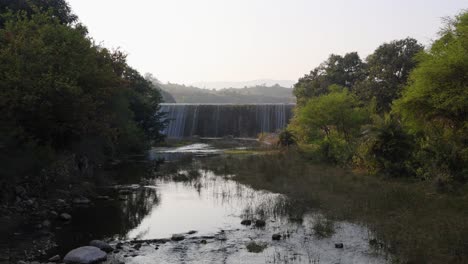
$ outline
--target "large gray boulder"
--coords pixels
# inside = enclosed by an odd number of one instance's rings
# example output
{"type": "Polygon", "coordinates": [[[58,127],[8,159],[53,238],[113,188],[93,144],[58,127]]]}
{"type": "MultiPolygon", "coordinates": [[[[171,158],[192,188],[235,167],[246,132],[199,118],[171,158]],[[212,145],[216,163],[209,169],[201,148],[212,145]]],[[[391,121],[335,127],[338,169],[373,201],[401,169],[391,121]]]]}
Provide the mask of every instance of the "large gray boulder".
{"type": "Polygon", "coordinates": [[[92,240],[89,245],[92,246],[96,247],[108,253],[114,250],[112,246],[111,246],[107,243],[103,241],[99,240],[92,240]]]}
{"type": "Polygon", "coordinates": [[[83,246],[85,247],[80,247],[73,250],[67,253],[63,261],[68,264],[88,264],[97,263],[103,261],[107,259],[107,253],[94,246],[83,246]]]}

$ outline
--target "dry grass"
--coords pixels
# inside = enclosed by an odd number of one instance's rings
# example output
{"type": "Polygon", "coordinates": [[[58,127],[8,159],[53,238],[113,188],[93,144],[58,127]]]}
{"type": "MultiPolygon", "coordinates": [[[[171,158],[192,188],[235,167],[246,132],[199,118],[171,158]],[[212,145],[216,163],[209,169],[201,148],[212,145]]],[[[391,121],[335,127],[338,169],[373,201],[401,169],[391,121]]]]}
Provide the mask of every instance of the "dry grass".
{"type": "Polygon", "coordinates": [[[237,173],[237,180],[258,189],[265,189],[286,194],[290,197],[303,201],[310,207],[320,209],[328,219],[347,220],[365,225],[372,230],[376,240],[384,242],[384,249],[395,256],[395,263],[468,263],[468,190],[464,189],[452,194],[441,194],[436,192],[432,183],[391,180],[353,173],[343,169],[311,164],[292,152],[269,155],[238,156],[215,161],[223,170],[237,173]]]}

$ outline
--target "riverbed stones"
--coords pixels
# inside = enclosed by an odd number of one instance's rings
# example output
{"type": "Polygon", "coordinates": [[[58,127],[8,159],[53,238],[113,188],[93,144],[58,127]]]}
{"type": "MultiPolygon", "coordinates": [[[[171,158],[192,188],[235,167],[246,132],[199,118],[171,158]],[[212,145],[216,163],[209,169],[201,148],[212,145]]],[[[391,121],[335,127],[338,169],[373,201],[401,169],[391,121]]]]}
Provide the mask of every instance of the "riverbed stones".
{"type": "Polygon", "coordinates": [[[64,221],[69,221],[73,218],[72,217],[70,214],[66,213],[63,213],[61,214],[60,215],[60,219],[64,221]]]}
{"type": "Polygon", "coordinates": [[[265,227],[266,225],[266,224],[265,220],[256,220],[255,222],[255,226],[258,227],[265,227]]]}
{"type": "Polygon", "coordinates": [[[71,250],[73,251],[68,252],[64,258],[64,262],[68,264],[88,264],[97,263],[103,261],[107,259],[107,253],[96,247],[92,246],[83,246],[85,247],[81,247],[71,250]]]}
{"type": "Polygon", "coordinates": [[[173,234],[171,238],[171,240],[176,241],[181,241],[185,239],[185,236],[182,234],[173,234]]]}
{"type": "Polygon", "coordinates": [[[44,220],[41,225],[42,225],[42,227],[46,228],[50,228],[51,224],[52,223],[48,220],[44,220]]]}
{"type": "Polygon", "coordinates": [[[93,240],[88,244],[91,246],[97,247],[103,251],[108,253],[113,251],[113,247],[111,246],[107,243],[103,241],[99,240],[93,240]]]}
{"type": "Polygon", "coordinates": [[[50,258],[49,259],[48,261],[51,262],[60,262],[61,258],[60,255],[56,255],[50,258]]]}
{"type": "Polygon", "coordinates": [[[251,222],[253,221],[246,219],[241,221],[241,225],[249,226],[253,223],[251,222]]]}
{"type": "Polygon", "coordinates": [[[283,237],[279,234],[273,234],[272,236],[272,240],[281,240],[281,237],[283,237]]]}
{"type": "Polygon", "coordinates": [[[77,205],[86,205],[90,204],[91,201],[87,198],[81,197],[82,198],[77,198],[73,199],[73,203],[77,205]]]}

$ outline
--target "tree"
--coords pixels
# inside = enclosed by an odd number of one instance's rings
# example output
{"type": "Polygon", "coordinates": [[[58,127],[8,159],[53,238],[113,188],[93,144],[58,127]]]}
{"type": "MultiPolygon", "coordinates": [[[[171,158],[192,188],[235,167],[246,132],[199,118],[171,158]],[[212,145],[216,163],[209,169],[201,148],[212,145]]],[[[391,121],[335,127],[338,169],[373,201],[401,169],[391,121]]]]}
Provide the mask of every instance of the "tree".
{"type": "Polygon", "coordinates": [[[295,84],[293,92],[297,99],[298,105],[303,105],[308,99],[328,93],[328,87],[333,84],[342,86],[351,89],[355,83],[363,79],[364,77],[364,71],[365,65],[361,60],[359,56],[356,52],[346,53],[344,57],[332,54],[328,59],[319,66],[303,77],[295,84]]]}
{"type": "Polygon", "coordinates": [[[468,173],[466,164],[468,164],[468,39],[468,12],[464,12],[448,23],[446,27],[441,33],[439,39],[435,41],[427,52],[421,53],[417,58],[419,63],[410,76],[409,85],[404,89],[402,97],[395,104],[394,111],[400,114],[415,135],[421,135],[422,149],[432,153],[428,162],[438,164],[440,168],[445,167],[451,174],[460,179],[468,179],[468,173]]]}
{"type": "Polygon", "coordinates": [[[329,137],[332,131],[336,131],[348,141],[352,140],[352,136],[359,132],[360,126],[368,119],[367,110],[361,107],[360,103],[356,96],[351,93],[345,88],[335,85],[329,88],[330,93],[313,98],[308,101],[305,106],[298,110],[295,120],[306,134],[305,134],[310,140],[317,136],[317,129],[321,131],[322,136],[329,137]]]}
{"type": "Polygon", "coordinates": [[[367,59],[367,69],[366,78],[358,83],[354,88],[356,93],[362,99],[369,102],[372,98],[376,98],[377,104],[377,110],[380,112],[390,111],[391,103],[400,96],[402,90],[408,79],[409,74],[416,65],[415,55],[423,50],[423,46],[418,43],[415,39],[407,38],[406,39],[394,41],[379,46],[367,59]]]}
{"type": "Polygon", "coordinates": [[[392,177],[406,177],[414,175],[411,166],[412,158],[414,147],[414,139],[403,127],[400,121],[393,116],[387,114],[382,117],[378,115],[374,115],[372,124],[364,126],[361,140],[361,144],[358,148],[357,155],[360,160],[359,162],[366,167],[373,173],[380,173],[392,177]]]}
{"type": "Polygon", "coordinates": [[[323,157],[325,160],[337,163],[344,163],[349,162],[353,154],[357,136],[362,125],[368,122],[369,116],[369,110],[362,106],[357,97],[346,88],[335,85],[329,86],[329,93],[309,99],[303,107],[297,109],[295,116],[289,128],[301,143],[306,144],[314,145],[318,150],[317,154],[323,157]]]}
{"type": "MultiPolygon", "coordinates": [[[[40,12],[46,12],[50,11],[50,15],[55,18],[59,20],[63,24],[71,24],[78,21],[77,16],[73,14],[69,5],[65,0],[37,0],[33,1],[29,0],[2,0],[0,3],[0,14],[4,14],[11,10],[12,13],[16,13],[19,11],[25,12],[29,17],[33,14],[40,12]]],[[[0,28],[4,26],[5,18],[0,16],[0,28]]]]}

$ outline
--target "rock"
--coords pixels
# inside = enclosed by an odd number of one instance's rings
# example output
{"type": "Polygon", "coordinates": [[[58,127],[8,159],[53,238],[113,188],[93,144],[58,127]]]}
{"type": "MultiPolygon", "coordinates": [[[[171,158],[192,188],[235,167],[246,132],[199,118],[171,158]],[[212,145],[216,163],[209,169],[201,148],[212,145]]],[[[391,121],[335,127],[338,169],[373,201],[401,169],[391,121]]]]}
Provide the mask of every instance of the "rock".
{"type": "Polygon", "coordinates": [[[26,195],[26,189],[24,187],[20,186],[16,186],[15,188],[15,192],[17,196],[21,197],[25,197],[26,195]]]}
{"type": "Polygon", "coordinates": [[[106,260],[107,256],[106,252],[103,251],[96,247],[90,246],[85,246],[83,247],[77,248],[67,253],[65,257],[64,258],[64,262],[68,264],[68,263],[73,264],[90,264],[95,263],[106,260]]]}
{"type": "Polygon", "coordinates": [[[272,240],[281,240],[281,237],[283,237],[279,234],[273,234],[272,236],[272,240]]]}
{"type": "Polygon", "coordinates": [[[141,247],[143,245],[138,243],[133,246],[133,247],[135,250],[139,250],[141,247]]]}
{"type": "Polygon", "coordinates": [[[197,233],[197,231],[193,230],[192,230],[187,233],[187,234],[191,235],[197,233]]]}
{"type": "Polygon", "coordinates": [[[266,226],[266,222],[263,220],[256,220],[255,222],[255,226],[258,227],[264,227],[266,226]]]}
{"type": "Polygon", "coordinates": [[[103,251],[108,253],[113,251],[114,250],[112,246],[111,246],[107,243],[103,241],[99,240],[93,240],[88,244],[91,246],[97,247],[103,251]]]}
{"type": "Polygon", "coordinates": [[[91,201],[87,198],[75,198],[74,200],[73,198],[73,203],[79,205],[86,205],[90,203],[91,201]]]}
{"type": "Polygon", "coordinates": [[[199,242],[202,244],[207,244],[207,240],[204,239],[199,242]]]}
{"type": "Polygon", "coordinates": [[[116,244],[116,249],[122,249],[123,247],[123,243],[120,243],[120,242],[116,244]]]}
{"type": "Polygon", "coordinates": [[[344,246],[343,243],[335,243],[335,248],[341,249],[345,247],[344,246]]]}
{"type": "Polygon", "coordinates": [[[176,241],[181,241],[185,239],[185,236],[182,234],[173,234],[171,238],[171,240],[176,241]]]}
{"type": "Polygon", "coordinates": [[[132,194],[132,191],[127,189],[123,189],[118,191],[119,195],[128,195],[132,194]]]}
{"type": "Polygon", "coordinates": [[[241,225],[250,226],[252,223],[252,221],[250,220],[245,219],[247,220],[242,220],[241,223],[241,225]]]}
{"type": "Polygon", "coordinates": [[[51,222],[49,220],[45,220],[42,222],[42,226],[45,228],[49,228],[51,226],[51,222]]]}
{"type": "Polygon", "coordinates": [[[67,213],[63,213],[61,214],[60,215],[60,219],[66,221],[70,221],[72,218],[73,217],[69,214],[67,213]]]}
{"type": "Polygon", "coordinates": [[[60,262],[61,258],[60,255],[56,255],[50,258],[49,259],[48,261],[51,262],[60,262]]]}
{"type": "Polygon", "coordinates": [[[27,264],[27,262],[23,261],[18,261],[17,264],[27,264]]]}

